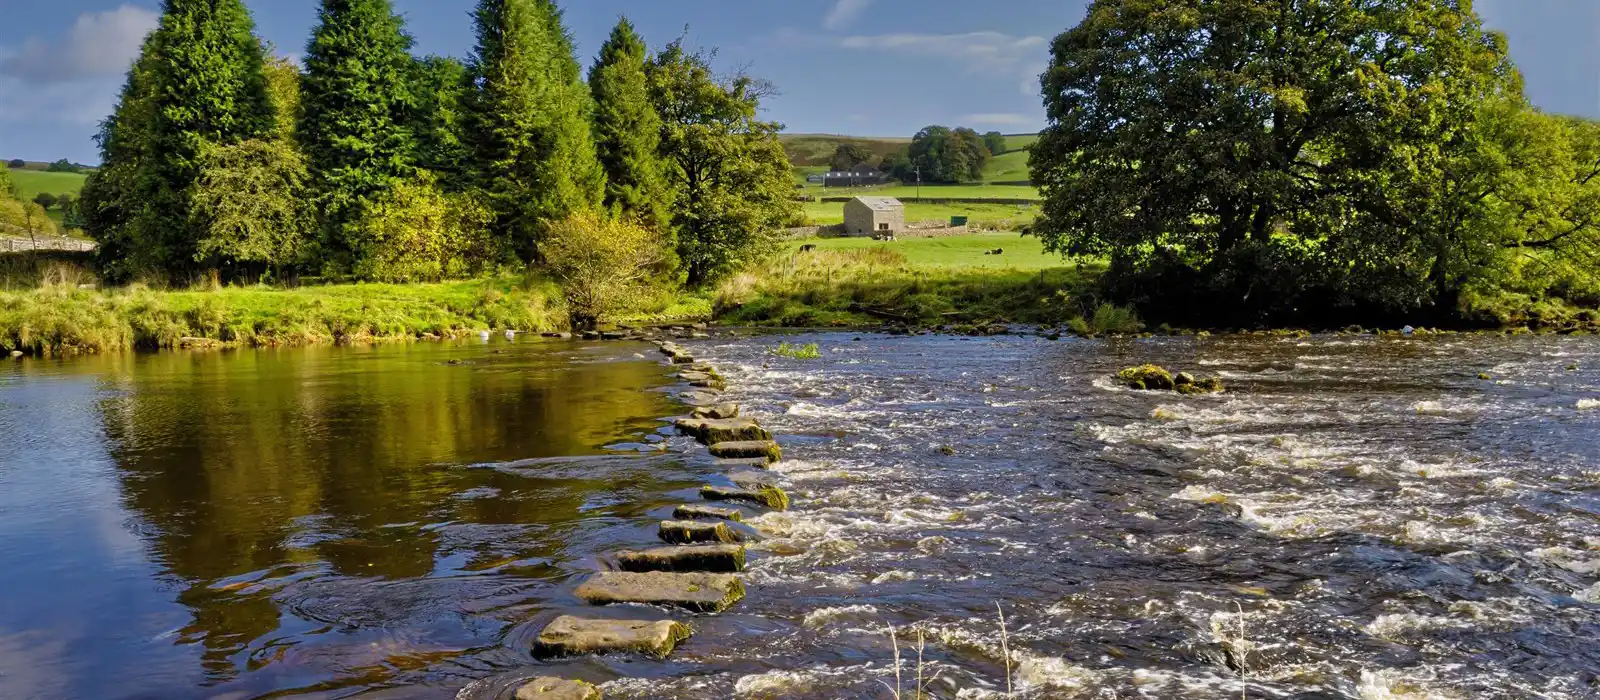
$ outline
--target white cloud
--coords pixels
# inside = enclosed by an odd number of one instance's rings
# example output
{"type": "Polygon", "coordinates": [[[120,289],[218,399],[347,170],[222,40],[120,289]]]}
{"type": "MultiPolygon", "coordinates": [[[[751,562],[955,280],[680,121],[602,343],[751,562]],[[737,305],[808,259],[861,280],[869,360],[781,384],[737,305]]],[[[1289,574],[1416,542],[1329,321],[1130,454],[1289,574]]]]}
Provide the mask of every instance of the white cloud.
{"type": "Polygon", "coordinates": [[[1017,113],[981,113],[962,116],[962,123],[971,125],[994,126],[1032,127],[1038,125],[1039,121],[1038,117],[1017,113]]]}
{"type": "Polygon", "coordinates": [[[28,39],[20,48],[0,59],[0,76],[14,78],[33,85],[48,85],[123,74],[139,52],[143,39],[157,25],[158,15],[151,10],[131,5],[122,5],[116,9],[104,12],[81,14],[65,35],[55,40],[44,40],[36,37],[28,39]]]}
{"type": "Polygon", "coordinates": [[[824,18],[824,26],[830,30],[840,30],[851,24],[866,8],[872,4],[873,0],[837,0],[824,18]]]}
{"type": "Polygon", "coordinates": [[[1023,94],[1033,95],[1038,93],[1038,75],[1044,71],[1049,43],[1044,36],[1016,36],[994,31],[948,34],[915,34],[907,33],[849,36],[840,40],[839,45],[849,49],[887,53],[931,59],[940,59],[963,65],[968,72],[1018,80],[1023,94]]]}

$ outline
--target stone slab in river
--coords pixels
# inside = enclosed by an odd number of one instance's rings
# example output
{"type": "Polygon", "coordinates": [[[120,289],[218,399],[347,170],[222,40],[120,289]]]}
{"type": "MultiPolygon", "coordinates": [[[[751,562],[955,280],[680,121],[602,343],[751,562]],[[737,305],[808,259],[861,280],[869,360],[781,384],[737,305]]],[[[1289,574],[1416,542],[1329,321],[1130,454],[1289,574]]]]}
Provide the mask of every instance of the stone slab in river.
{"type": "Polygon", "coordinates": [[[743,570],[746,562],[745,548],[739,545],[718,544],[653,548],[640,551],[624,551],[616,554],[619,567],[624,571],[633,572],[649,572],[653,571],[735,573],[743,570]]]}
{"type": "Polygon", "coordinates": [[[771,441],[772,434],[752,419],[744,418],[722,419],[706,419],[688,418],[676,421],[675,426],[682,432],[693,435],[706,444],[771,441]]]}
{"type": "Polygon", "coordinates": [[[708,522],[685,520],[677,521],[661,521],[657,535],[664,541],[673,544],[716,543],[735,543],[739,541],[737,534],[730,530],[724,522],[708,522]]]}
{"type": "Polygon", "coordinates": [[[708,613],[720,613],[744,598],[744,588],[741,580],[732,574],[645,572],[602,572],[593,575],[576,589],[576,595],[587,602],[597,605],[629,603],[670,606],[708,613]]]}
{"type": "Polygon", "coordinates": [[[534,642],[534,655],[539,658],[549,658],[590,654],[637,653],[659,659],[668,656],[678,643],[689,638],[691,634],[690,628],[682,623],[668,620],[655,621],[588,619],[562,615],[545,627],[534,642]]]}
{"type": "Polygon", "coordinates": [[[775,462],[781,460],[781,449],[776,442],[768,440],[758,441],[740,441],[713,443],[710,447],[710,451],[713,456],[721,458],[764,458],[769,462],[775,462]]]}
{"type": "Polygon", "coordinates": [[[741,501],[759,504],[780,511],[787,510],[789,503],[789,497],[781,488],[771,485],[762,485],[756,488],[727,488],[715,486],[706,486],[701,489],[701,495],[708,500],[725,501],[741,501]]]}
{"type": "Polygon", "coordinates": [[[597,687],[585,682],[549,677],[539,677],[525,684],[518,689],[515,695],[515,700],[603,700],[603,695],[597,687]]]}
{"type": "Polygon", "coordinates": [[[680,520],[725,520],[739,522],[743,522],[743,513],[735,508],[727,508],[694,504],[684,504],[676,507],[673,513],[674,518],[680,520]]]}
{"type": "Polygon", "coordinates": [[[693,413],[693,418],[706,419],[729,419],[738,418],[740,413],[740,408],[737,404],[729,403],[725,403],[707,407],[696,408],[693,413]]]}

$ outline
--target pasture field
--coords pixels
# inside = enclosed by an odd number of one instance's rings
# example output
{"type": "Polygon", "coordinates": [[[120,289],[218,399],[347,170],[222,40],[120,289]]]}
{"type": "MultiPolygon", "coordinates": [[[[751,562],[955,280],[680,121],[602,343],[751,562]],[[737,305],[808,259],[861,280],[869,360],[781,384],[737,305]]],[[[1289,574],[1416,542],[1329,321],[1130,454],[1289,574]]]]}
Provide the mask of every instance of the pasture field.
{"type": "Polygon", "coordinates": [[[884,250],[898,252],[909,267],[1035,271],[1062,268],[1068,265],[1060,256],[1044,252],[1042,242],[1036,237],[1025,237],[1012,233],[974,233],[966,235],[923,238],[903,237],[896,241],[881,242],[866,238],[837,238],[800,240],[786,244],[790,250],[797,251],[804,245],[815,245],[819,251],[835,251],[884,250]],[[1003,255],[986,255],[986,250],[1003,249],[1003,255]]]}
{"type": "MultiPolygon", "coordinates": [[[[1037,207],[1021,205],[980,203],[933,204],[911,203],[906,205],[906,220],[912,223],[938,220],[947,222],[951,216],[969,216],[969,225],[978,228],[993,228],[1001,230],[1013,230],[1033,220],[1037,214],[1037,207]]],[[[807,220],[814,225],[830,225],[842,223],[844,202],[807,202],[803,205],[807,220]]]]}

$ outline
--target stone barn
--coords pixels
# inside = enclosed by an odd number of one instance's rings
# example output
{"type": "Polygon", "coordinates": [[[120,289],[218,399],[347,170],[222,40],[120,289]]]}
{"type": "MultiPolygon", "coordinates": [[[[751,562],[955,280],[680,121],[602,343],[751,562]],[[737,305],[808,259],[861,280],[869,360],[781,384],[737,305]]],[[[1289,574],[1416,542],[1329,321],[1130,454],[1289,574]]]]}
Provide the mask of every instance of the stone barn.
{"type": "Polygon", "coordinates": [[[905,214],[904,205],[896,199],[887,197],[857,197],[846,202],[844,206],[845,235],[860,236],[890,234],[898,235],[905,230],[905,214]]]}

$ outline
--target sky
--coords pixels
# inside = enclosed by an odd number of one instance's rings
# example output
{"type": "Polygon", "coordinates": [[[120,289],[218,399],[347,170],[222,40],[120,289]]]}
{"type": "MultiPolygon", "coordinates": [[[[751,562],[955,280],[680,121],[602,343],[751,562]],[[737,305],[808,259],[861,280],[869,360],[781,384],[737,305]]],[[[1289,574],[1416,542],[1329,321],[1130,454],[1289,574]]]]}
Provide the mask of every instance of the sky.
{"type": "MultiPolygon", "coordinates": [[[[1087,0],[696,0],[565,0],[567,22],[577,41],[580,59],[586,68],[619,15],[627,14],[654,47],[685,35],[690,45],[717,49],[719,68],[743,70],[774,82],[781,93],[766,104],[766,117],[784,123],[790,132],[907,137],[928,124],[965,125],[983,131],[1032,132],[1045,126],[1036,79],[1047,63],[1050,38],[1081,20],[1087,0]]],[[[156,22],[159,0],[0,0],[0,159],[99,161],[92,137],[114,104],[125,72],[145,34],[156,22]]],[[[1525,74],[1530,99],[1547,111],[1600,117],[1600,0],[1477,0],[1477,8],[1491,26],[1508,33],[1513,57],[1525,74]]],[[[416,41],[416,53],[467,57],[473,44],[469,0],[393,0],[416,41]]],[[[301,54],[316,18],[317,0],[246,0],[256,19],[258,33],[287,55],[301,54]]]]}

